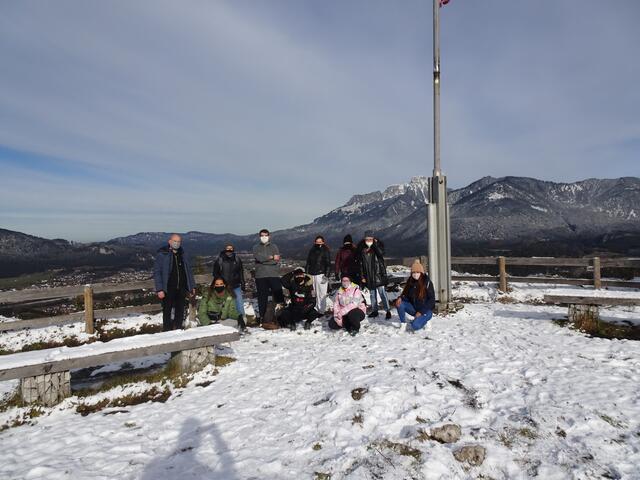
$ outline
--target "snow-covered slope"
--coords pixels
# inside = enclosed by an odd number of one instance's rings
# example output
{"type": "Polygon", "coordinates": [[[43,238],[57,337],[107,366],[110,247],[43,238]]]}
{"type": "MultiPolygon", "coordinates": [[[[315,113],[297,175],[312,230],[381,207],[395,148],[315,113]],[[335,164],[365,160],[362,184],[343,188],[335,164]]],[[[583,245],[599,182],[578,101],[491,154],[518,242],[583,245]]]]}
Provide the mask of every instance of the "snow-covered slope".
{"type": "MultiPolygon", "coordinates": [[[[553,479],[640,478],[640,342],[596,339],[557,325],[552,320],[565,314],[565,308],[478,302],[449,317],[435,317],[429,330],[408,335],[395,321],[366,321],[359,336],[329,331],[324,324],[311,331],[253,331],[224,352],[238,359],[200,386],[194,382],[165,402],[113,409],[83,417],[73,411],[74,397],[36,420],[36,425],[11,428],[0,434],[0,479],[314,479],[478,479],[553,479]],[[481,466],[468,467],[455,460],[453,451],[465,445],[480,445],[486,449],[486,459],[481,466]],[[446,422],[460,425],[463,436],[454,444],[441,444],[423,435],[446,422]],[[360,387],[365,392],[359,400],[353,392],[360,387]]],[[[467,287],[459,293],[482,298],[483,286],[467,287]]],[[[623,314],[640,317],[639,309],[626,309],[623,314]]]]}

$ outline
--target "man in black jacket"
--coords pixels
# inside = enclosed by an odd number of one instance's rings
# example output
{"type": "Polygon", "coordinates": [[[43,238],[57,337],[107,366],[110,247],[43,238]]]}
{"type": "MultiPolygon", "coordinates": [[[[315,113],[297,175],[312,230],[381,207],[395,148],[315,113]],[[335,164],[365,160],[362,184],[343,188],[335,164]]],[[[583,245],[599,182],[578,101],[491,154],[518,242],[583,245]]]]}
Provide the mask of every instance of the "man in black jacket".
{"type": "Polygon", "coordinates": [[[168,244],[158,250],[154,267],[154,281],[158,298],[162,301],[163,313],[163,331],[175,330],[181,328],[184,320],[184,313],[186,296],[189,295],[192,299],[195,295],[195,280],[187,257],[181,245],[181,236],[173,233],[168,240],[168,244]],[[174,310],[173,320],[171,314],[174,310]]]}
{"type": "Polygon", "coordinates": [[[296,323],[305,319],[304,328],[309,329],[313,320],[319,317],[318,312],[314,309],[315,299],[312,293],[312,278],[304,272],[303,268],[297,268],[285,275],[281,278],[282,286],[289,291],[290,302],[288,306],[282,310],[279,319],[280,327],[288,327],[292,330],[296,330],[296,323]]]}
{"type": "Polygon", "coordinates": [[[383,306],[386,311],[386,319],[391,319],[390,305],[386,294],[385,287],[388,283],[388,279],[384,257],[384,244],[378,239],[374,235],[373,231],[365,231],[365,237],[358,245],[356,256],[360,269],[361,281],[361,286],[369,288],[372,310],[368,317],[378,317],[378,301],[377,294],[379,294],[382,300],[383,306]]]}
{"type": "Polygon", "coordinates": [[[235,300],[236,306],[239,316],[238,320],[241,328],[245,325],[245,318],[243,294],[246,290],[243,264],[241,260],[235,252],[233,244],[227,244],[213,263],[213,278],[222,277],[229,288],[233,290],[235,294],[235,300]]]}
{"type": "Polygon", "coordinates": [[[316,297],[316,310],[320,315],[324,315],[326,311],[326,303],[328,287],[328,278],[331,267],[330,249],[326,246],[324,238],[320,234],[315,238],[314,245],[308,253],[305,271],[313,278],[313,287],[316,297]]]}

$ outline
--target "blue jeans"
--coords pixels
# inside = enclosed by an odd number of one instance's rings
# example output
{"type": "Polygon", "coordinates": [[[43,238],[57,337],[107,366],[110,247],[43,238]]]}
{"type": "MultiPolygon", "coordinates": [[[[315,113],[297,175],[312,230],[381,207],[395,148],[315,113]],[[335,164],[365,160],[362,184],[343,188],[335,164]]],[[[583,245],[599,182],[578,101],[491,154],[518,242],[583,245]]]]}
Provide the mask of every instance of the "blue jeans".
{"type": "Polygon", "coordinates": [[[244,315],[244,305],[241,287],[235,287],[237,288],[233,289],[236,299],[235,297],[236,308],[238,312],[240,315],[244,315]]]}
{"type": "MultiPolygon", "coordinates": [[[[414,305],[404,299],[397,308],[398,315],[400,319],[400,322],[404,323],[406,314],[414,316],[416,312],[414,305]]],[[[421,316],[417,317],[411,322],[411,326],[414,330],[418,330],[424,327],[427,323],[432,317],[432,311],[429,310],[425,312],[421,312],[421,316]]]]}
{"type": "Polygon", "coordinates": [[[377,312],[378,310],[378,306],[377,293],[379,293],[385,310],[389,311],[390,309],[388,300],[384,286],[379,287],[370,289],[370,298],[372,307],[372,311],[377,312]]]}

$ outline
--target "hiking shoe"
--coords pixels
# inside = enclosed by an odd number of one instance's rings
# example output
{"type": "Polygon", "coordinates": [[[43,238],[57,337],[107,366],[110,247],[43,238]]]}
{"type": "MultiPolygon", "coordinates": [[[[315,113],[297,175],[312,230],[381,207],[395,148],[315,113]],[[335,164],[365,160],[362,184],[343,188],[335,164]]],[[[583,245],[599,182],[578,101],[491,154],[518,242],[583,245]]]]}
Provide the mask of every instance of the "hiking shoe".
{"type": "Polygon", "coordinates": [[[374,318],[378,317],[378,311],[376,310],[377,311],[372,311],[371,313],[366,316],[369,318],[374,318]]]}
{"type": "Polygon", "coordinates": [[[350,330],[352,331],[348,331],[349,335],[353,337],[355,337],[357,335],[358,331],[354,330],[350,330]]]}
{"type": "Polygon", "coordinates": [[[276,323],[265,323],[267,322],[261,324],[262,328],[266,330],[275,330],[280,328],[280,326],[276,323]]]}
{"type": "Polygon", "coordinates": [[[246,329],[246,325],[243,315],[239,315],[238,320],[238,327],[240,331],[245,331],[246,329]]]}
{"type": "Polygon", "coordinates": [[[388,320],[392,318],[392,316],[391,311],[387,311],[386,314],[385,318],[388,320]]]}
{"type": "Polygon", "coordinates": [[[311,320],[308,320],[304,322],[303,326],[304,330],[309,330],[311,328],[312,322],[311,320]]]}
{"type": "Polygon", "coordinates": [[[297,327],[296,323],[294,322],[293,322],[289,324],[288,327],[291,331],[295,331],[297,327]]]}

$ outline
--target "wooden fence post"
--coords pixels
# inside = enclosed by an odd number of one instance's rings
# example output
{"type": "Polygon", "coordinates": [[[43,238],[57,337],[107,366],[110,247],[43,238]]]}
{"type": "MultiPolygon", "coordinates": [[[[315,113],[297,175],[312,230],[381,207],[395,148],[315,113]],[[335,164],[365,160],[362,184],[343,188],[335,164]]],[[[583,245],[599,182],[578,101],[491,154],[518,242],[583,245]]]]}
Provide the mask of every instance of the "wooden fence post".
{"type": "Polygon", "coordinates": [[[600,257],[595,257],[592,259],[593,271],[593,276],[594,288],[597,289],[601,289],[601,276],[600,257]]]}
{"type": "Polygon", "coordinates": [[[84,290],[84,296],[85,318],[85,332],[89,334],[94,334],[94,319],[93,296],[93,288],[89,285],[85,285],[84,290]]]}
{"type": "Polygon", "coordinates": [[[507,291],[507,287],[506,266],[506,260],[504,256],[500,256],[498,257],[499,281],[499,290],[504,293],[508,292],[507,291]]]}

